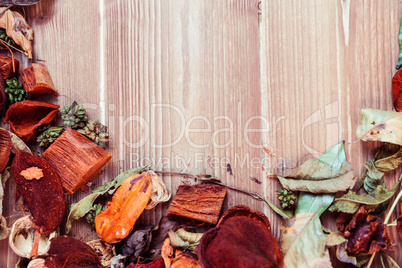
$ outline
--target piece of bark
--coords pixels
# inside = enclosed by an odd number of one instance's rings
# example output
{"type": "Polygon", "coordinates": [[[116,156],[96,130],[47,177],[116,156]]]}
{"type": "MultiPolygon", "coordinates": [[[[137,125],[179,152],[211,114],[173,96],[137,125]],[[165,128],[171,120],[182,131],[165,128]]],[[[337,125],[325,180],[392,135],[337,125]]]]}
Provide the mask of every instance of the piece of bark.
{"type": "Polygon", "coordinates": [[[54,86],[54,85],[47,68],[44,64],[38,63],[32,63],[32,66],[25,69],[21,71],[21,77],[24,88],[26,92],[34,95],[39,94],[52,94],[57,93],[57,91],[54,86]]]}
{"type": "Polygon", "coordinates": [[[205,223],[216,224],[218,221],[220,213],[226,193],[227,189],[228,188],[217,185],[189,185],[180,185],[176,194],[168,210],[169,217],[181,220],[187,219],[205,223]]]}
{"type": "Polygon", "coordinates": [[[14,59],[15,71],[14,73],[13,70],[12,58],[7,56],[3,54],[0,54],[0,74],[1,78],[5,81],[8,79],[17,75],[19,70],[19,62],[18,60],[14,59]]]}
{"type": "Polygon", "coordinates": [[[42,157],[53,165],[62,179],[62,184],[66,192],[73,194],[78,189],[85,185],[93,176],[101,170],[112,157],[111,155],[102,148],[91,141],[81,134],[71,128],[67,128],[59,138],[43,153],[42,157]]]}

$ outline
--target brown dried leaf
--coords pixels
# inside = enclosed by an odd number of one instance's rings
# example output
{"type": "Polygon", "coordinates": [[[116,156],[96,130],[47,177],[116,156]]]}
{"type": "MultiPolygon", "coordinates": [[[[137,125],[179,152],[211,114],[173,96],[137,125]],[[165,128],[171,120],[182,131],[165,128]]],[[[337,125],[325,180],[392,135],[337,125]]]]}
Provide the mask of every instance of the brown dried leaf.
{"type": "Polygon", "coordinates": [[[22,176],[27,180],[31,180],[35,179],[38,180],[42,178],[44,176],[41,168],[39,168],[34,166],[32,167],[31,167],[21,171],[20,174],[22,176]]]}
{"type": "MultiPolygon", "coordinates": [[[[31,40],[33,40],[33,30],[22,15],[18,11],[7,10],[0,18],[0,27],[6,29],[7,35],[11,37],[15,42],[17,44],[27,53],[28,58],[32,59],[32,49],[31,40]]],[[[4,8],[0,8],[0,13],[6,9],[4,8]]]]}
{"type": "Polygon", "coordinates": [[[350,254],[355,255],[359,253],[364,253],[371,254],[380,250],[392,248],[392,242],[388,234],[381,218],[373,214],[371,214],[366,210],[365,206],[361,206],[359,210],[354,214],[352,219],[348,225],[347,225],[343,234],[348,240],[347,251],[350,254]]]}
{"type": "Polygon", "coordinates": [[[102,266],[98,257],[95,251],[88,245],[74,238],[66,236],[60,236],[58,237],[52,238],[50,248],[48,252],[49,256],[44,263],[47,268],[56,268],[63,267],[76,268],[80,267],[97,268],[102,266]]]}

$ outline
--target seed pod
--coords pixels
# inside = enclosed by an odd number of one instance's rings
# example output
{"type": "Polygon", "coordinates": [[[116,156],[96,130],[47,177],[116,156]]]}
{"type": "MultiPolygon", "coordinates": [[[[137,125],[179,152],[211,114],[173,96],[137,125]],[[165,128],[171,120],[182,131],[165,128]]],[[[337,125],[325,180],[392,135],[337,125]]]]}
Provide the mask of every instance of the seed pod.
{"type": "Polygon", "coordinates": [[[126,179],[117,190],[113,196],[113,200],[108,205],[105,211],[100,212],[95,219],[95,225],[97,233],[102,240],[109,243],[116,243],[127,237],[133,228],[135,223],[147,205],[150,199],[152,187],[152,183],[150,175],[146,174],[136,174],[126,179]]]}

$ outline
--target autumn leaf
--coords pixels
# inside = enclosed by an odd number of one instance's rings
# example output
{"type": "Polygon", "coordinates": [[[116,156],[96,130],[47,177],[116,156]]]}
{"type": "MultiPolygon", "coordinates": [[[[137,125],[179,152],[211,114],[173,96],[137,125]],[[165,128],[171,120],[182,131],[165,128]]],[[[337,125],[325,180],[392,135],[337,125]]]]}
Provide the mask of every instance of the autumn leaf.
{"type": "Polygon", "coordinates": [[[315,213],[301,213],[290,219],[285,219],[281,228],[281,240],[282,251],[284,258],[285,267],[292,267],[296,268],[303,267],[332,267],[329,256],[329,252],[326,246],[326,235],[323,233],[321,223],[317,214],[315,213]]]}
{"type": "Polygon", "coordinates": [[[316,159],[308,159],[303,165],[299,167],[291,174],[285,177],[278,177],[284,188],[294,191],[302,191],[314,193],[335,193],[339,191],[345,191],[353,187],[356,181],[354,177],[352,167],[350,163],[346,162],[342,164],[340,170],[332,170],[331,166],[316,159]]]}
{"type": "Polygon", "coordinates": [[[368,194],[364,193],[359,195],[352,191],[350,191],[341,197],[340,198],[336,198],[333,204],[329,209],[330,211],[335,212],[354,213],[358,210],[361,205],[367,205],[369,208],[374,209],[379,205],[384,202],[388,201],[395,193],[399,186],[400,182],[399,182],[388,192],[384,187],[380,185],[376,187],[376,188],[372,193],[368,194]]]}
{"type": "Polygon", "coordinates": [[[42,178],[44,176],[41,168],[35,167],[33,166],[21,171],[20,174],[22,176],[27,180],[31,180],[35,179],[38,180],[42,178]]]}
{"type": "MultiPolygon", "coordinates": [[[[299,196],[296,210],[295,214],[304,213],[313,213],[319,209],[316,215],[320,216],[331,204],[335,198],[335,194],[313,194],[305,192],[301,192],[299,196]]],[[[344,148],[344,141],[343,141],[330,148],[321,155],[317,160],[321,162],[329,165],[332,170],[338,170],[341,168],[342,164],[346,162],[346,156],[344,148]]]]}
{"type": "Polygon", "coordinates": [[[358,138],[364,141],[369,141],[367,140],[376,141],[388,142],[392,143],[402,145],[402,113],[390,111],[385,111],[365,108],[361,110],[361,122],[357,129],[356,133],[358,138]]]}
{"type": "Polygon", "coordinates": [[[73,221],[83,217],[90,211],[93,209],[93,204],[96,199],[101,195],[107,193],[112,194],[120,185],[124,180],[132,175],[137,174],[143,171],[144,167],[135,168],[122,173],[118,175],[115,179],[110,182],[108,182],[101,186],[93,190],[91,194],[85,197],[78,202],[71,205],[71,209],[67,219],[66,226],[66,234],[70,231],[73,221]]]}

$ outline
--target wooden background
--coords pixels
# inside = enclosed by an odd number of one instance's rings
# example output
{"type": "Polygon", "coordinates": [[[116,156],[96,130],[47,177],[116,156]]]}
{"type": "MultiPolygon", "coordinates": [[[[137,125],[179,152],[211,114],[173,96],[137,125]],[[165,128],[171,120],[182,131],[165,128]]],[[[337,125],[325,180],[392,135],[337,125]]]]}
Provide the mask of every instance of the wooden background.
{"type": "MultiPolygon", "coordinates": [[[[268,175],[287,173],[307,159],[318,155],[334,144],[344,140],[348,160],[353,164],[356,176],[360,176],[364,162],[373,156],[377,143],[365,143],[357,141],[355,132],[360,119],[359,110],[364,107],[392,110],[391,83],[399,51],[398,36],[401,3],[397,0],[372,1],[328,0],[295,1],[291,0],[241,0],[154,1],[104,0],[42,0],[39,4],[25,9],[29,21],[35,32],[33,61],[44,60],[60,95],[52,100],[63,107],[75,100],[85,105],[92,119],[98,118],[109,127],[112,139],[108,149],[114,158],[93,181],[97,185],[113,178],[122,171],[145,164],[156,170],[181,172],[194,174],[205,173],[217,176],[226,184],[264,195],[277,204],[276,194],[279,184],[268,175]],[[271,151],[272,156],[267,155],[262,149],[262,144],[271,151]],[[233,176],[227,172],[227,164],[231,165],[233,176]],[[253,177],[262,183],[253,182],[253,177]]],[[[254,209],[265,212],[270,219],[274,235],[279,238],[280,219],[264,204],[240,193],[229,191],[224,205],[226,209],[237,204],[245,204],[254,209]]],[[[163,204],[141,215],[140,224],[157,223],[161,215],[166,215],[169,204],[163,204]]],[[[12,267],[18,258],[8,247],[6,240],[0,243],[0,267],[12,267]]],[[[95,238],[96,234],[85,225],[80,223],[73,225],[72,235],[85,241],[95,238]]],[[[7,196],[5,211],[10,224],[21,214],[13,205],[15,197],[7,196]]],[[[179,176],[162,176],[173,194],[182,181],[192,181],[179,176]]],[[[327,213],[322,216],[323,225],[335,230],[334,215],[327,213]]],[[[399,170],[387,176],[387,187],[395,184],[399,170]]],[[[398,245],[391,255],[402,265],[402,256],[398,245]]],[[[389,231],[396,244],[402,242],[393,226],[389,231]]],[[[68,198],[70,204],[86,195],[80,192],[68,198]]],[[[334,267],[346,267],[338,262],[332,253],[334,267]]],[[[12,182],[8,182],[7,190],[12,191],[12,182]]],[[[397,209],[391,221],[401,212],[397,209]]],[[[25,66],[30,63],[22,59],[25,66]]]]}

